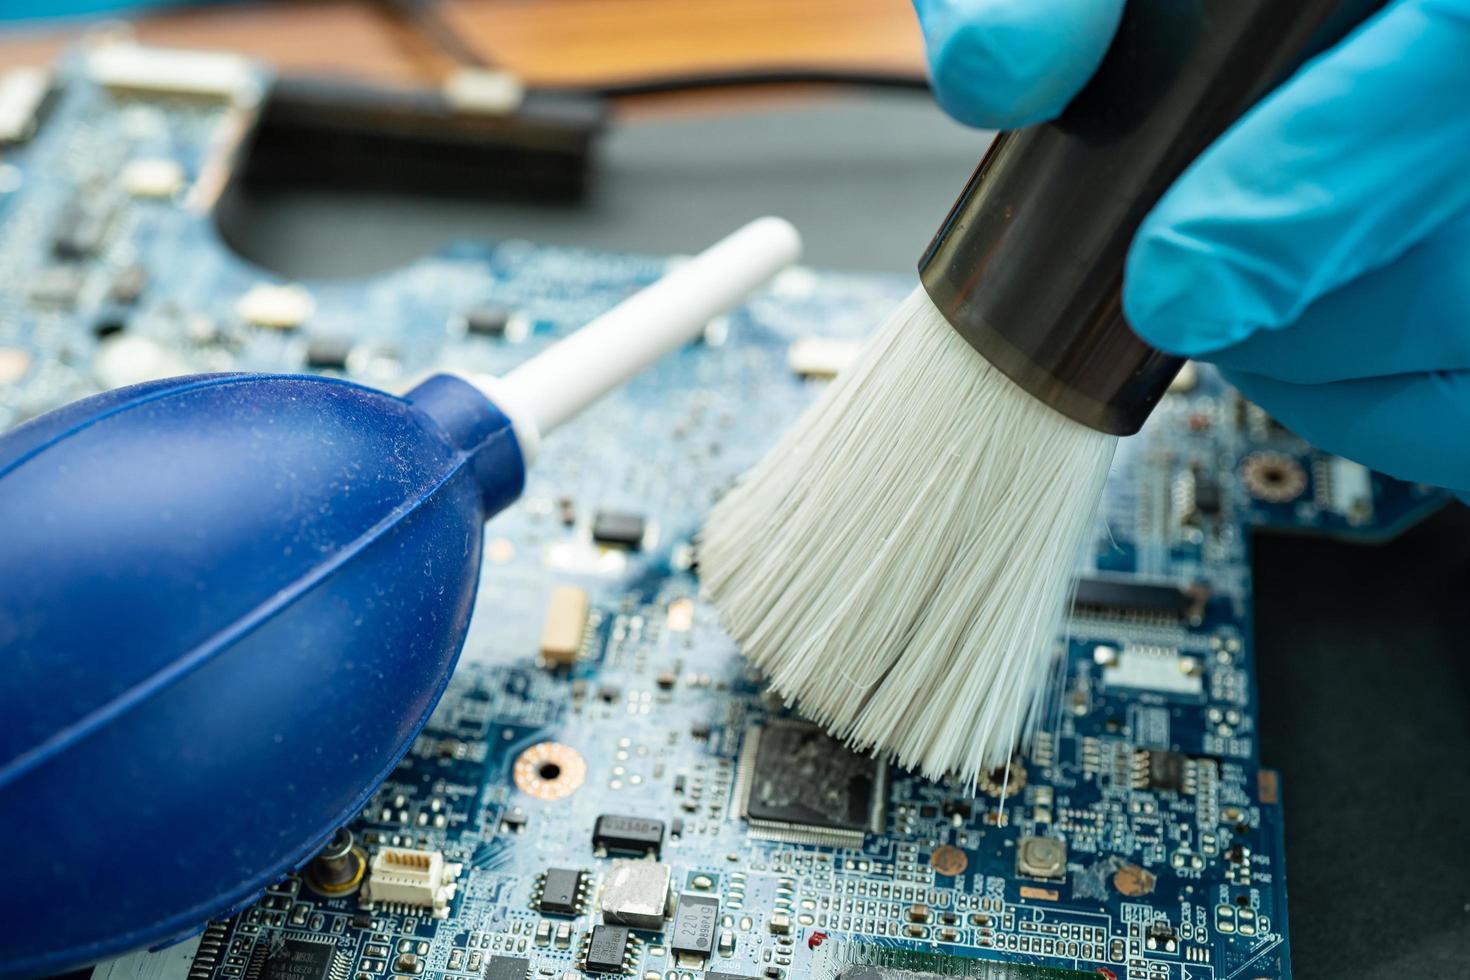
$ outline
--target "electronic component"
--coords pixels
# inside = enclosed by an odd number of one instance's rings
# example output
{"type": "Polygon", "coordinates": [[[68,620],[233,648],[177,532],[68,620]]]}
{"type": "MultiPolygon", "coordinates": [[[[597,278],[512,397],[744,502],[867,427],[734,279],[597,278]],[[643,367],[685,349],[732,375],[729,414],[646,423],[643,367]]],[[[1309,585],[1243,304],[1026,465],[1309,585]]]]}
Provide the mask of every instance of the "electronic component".
{"type": "Polygon", "coordinates": [[[1016,858],[1016,870],[1018,875],[1035,878],[1051,880],[1062,879],[1065,875],[1067,856],[1066,843],[1056,838],[1029,836],[1021,838],[1017,845],[1016,858]]]}
{"type": "Polygon", "coordinates": [[[543,742],[528,747],[517,759],[513,771],[513,778],[519,790],[539,799],[556,800],[569,796],[584,784],[587,771],[586,760],[574,749],[561,743],[543,742]]]}
{"type": "Polygon", "coordinates": [[[1185,755],[1174,751],[1152,750],[1141,750],[1135,758],[1134,769],[1134,788],[1175,792],[1183,792],[1188,788],[1189,760],[1185,755]]]}
{"type": "Polygon", "coordinates": [[[1362,523],[1371,516],[1373,496],[1371,472],[1361,464],[1339,457],[1330,457],[1326,462],[1322,478],[1327,488],[1327,502],[1330,509],[1346,517],[1353,523],[1362,523]]]}
{"type": "Polygon", "coordinates": [[[38,306],[61,308],[70,308],[76,305],[84,280],[80,270],[70,265],[56,265],[44,268],[31,276],[28,292],[30,300],[38,306]]]}
{"type": "Polygon", "coordinates": [[[484,336],[503,336],[511,319],[512,311],[505,307],[494,305],[483,305],[466,311],[459,316],[466,333],[484,336]]]}
{"type": "Polygon", "coordinates": [[[365,902],[395,904],[432,909],[435,919],[447,916],[449,902],[454,896],[460,866],[446,862],[442,852],[397,848],[383,848],[373,858],[363,896],[365,902]]]}
{"type": "Polygon", "coordinates": [[[600,924],[592,927],[583,958],[583,968],[590,972],[603,973],[622,973],[627,971],[627,957],[630,950],[630,935],[628,927],[600,924]]]}
{"type": "Polygon", "coordinates": [[[1101,577],[1089,577],[1077,579],[1073,600],[1074,612],[1085,614],[1096,612],[1115,615],[1127,615],[1197,622],[1210,595],[1207,587],[1200,585],[1184,587],[1173,584],[1143,582],[1132,579],[1101,577]]]}
{"type": "Polygon", "coordinates": [[[243,295],[236,304],[236,312],[245,321],[256,326],[285,330],[297,328],[311,317],[315,305],[311,294],[304,288],[298,285],[261,283],[254,286],[243,295]]]}
{"type": "Polygon", "coordinates": [[[247,972],[252,980],[345,980],[346,968],[337,962],[336,946],[329,942],[274,936],[256,944],[247,972]]]}
{"type": "Polygon", "coordinates": [[[819,337],[803,337],[794,341],[788,348],[787,361],[789,369],[794,373],[804,378],[825,379],[834,377],[842,370],[856,361],[863,349],[862,341],[819,337]]]}
{"type": "Polygon", "coordinates": [[[134,198],[165,199],[173,197],[182,189],[185,179],[184,169],[177,161],[164,157],[145,157],[132,160],[124,166],[120,178],[123,189],[134,198]]]}
{"type": "Polygon", "coordinates": [[[1169,394],[1181,394],[1191,392],[1199,385],[1199,371],[1193,361],[1185,361],[1180,367],[1177,373],[1168,385],[1167,390],[1169,394]]]}
{"type": "Polygon", "coordinates": [[[92,362],[92,373],[101,388],[111,389],[187,373],[188,365],[177,353],[150,337],[134,335],[124,332],[113,332],[99,345],[92,362]]]}
{"type": "Polygon", "coordinates": [[[0,346],[0,385],[14,384],[27,374],[32,364],[32,356],[25,350],[18,347],[0,346]]]}
{"type": "Polygon", "coordinates": [[[587,593],[583,589],[573,586],[559,586],[552,591],[540,637],[540,651],[543,663],[549,667],[567,666],[577,661],[589,615],[589,601],[587,593]]]}
{"type": "Polygon", "coordinates": [[[640,515],[623,512],[606,510],[597,512],[594,518],[592,529],[593,540],[600,544],[621,547],[633,550],[641,548],[646,528],[644,518],[640,515]]]}
{"type": "Polygon", "coordinates": [[[1290,456],[1276,452],[1257,452],[1247,457],[1241,466],[1241,477],[1251,495],[1259,500],[1270,503],[1289,503],[1300,497],[1307,487],[1307,475],[1300,462],[1290,456]]]}
{"type": "Polygon", "coordinates": [[[312,336],[308,341],[305,356],[306,365],[313,369],[345,370],[353,347],[352,339],[346,337],[326,335],[312,336]]]}
{"type": "Polygon", "coordinates": [[[114,302],[125,305],[131,305],[137,302],[147,284],[147,271],[142,265],[130,264],[122,268],[117,274],[109,291],[109,298],[114,302]]]}
{"type": "Polygon", "coordinates": [[[331,840],[307,867],[303,875],[303,880],[308,887],[319,894],[330,896],[338,896],[352,893],[360,886],[367,865],[366,856],[362,849],[355,846],[354,836],[347,827],[338,829],[331,840]]]}
{"type": "Polygon", "coordinates": [[[484,972],[484,980],[528,980],[531,964],[529,959],[519,957],[495,955],[490,957],[484,972]]]}
{"type": "Polygon", "coordinates": [[[604,814],[597,817],[593,830],[592,841],[594,849],[612,853],[650,854],[656,858],[661,854],[665,826],[662,821],[642,817],[604,814]]]}
{"type": "Polygon", "coordinates": [[[77,260],[91,256],[99,250],[106,236],[114,210],[105,201],[78,195],[65,207],[55,222],[52,239],[52,252],[60,260],[77,260]]]}
{"type": "Polygon", "coordinates": [[[739,780],[741,809],[753,835],[804,843],[837,843],[848,846],[861,846],[865,834],[881,831],[887,768],[870,756],[859,755],[815,725],[791,719],[778,719],[747,730],[740,760],[739,780]]]}
{"type": "Polygon", "coordinates": [[[673,924],[667,938],[670,947],[675,954],[707,959],[714,950],[718,920],[719,900],[711,896],[692,894],[682,894],[678,899],[673,924]]]}
{"type": "Polygon", "coordinates": [[[650,930],[661,929],[666,916],[672,872],[668,865],[646,860],[619,859],[613,861],[603,879],[600,901],[600,909],[604,922],[650,930]]]}
{"type": "Polygon", "coordinates": [[[21,67],[7,70],[0,78],[0,147],[25,142],[36,132],[52,86],[52,73],[46,69],[35,67],[21,67]]]}
{"type": "Polygon", "coordinates": [[[1215,516],[1221,512],[1223,504],[1221,487],[1217,480],[1203,474],[1197,474],[1194,489],[1194,506],[1197,513],[1206,516],[1215,516]]]}
{"type": "Polygon", "coordinates": [[[1018,760],[1014,760],[1006,765],[992,768],[981,773],[977,782],[977,788],[986,795],[997,798],[1008,798],[1021,792],[1027,784],[1027,772],[1025,766],[1018,760]]]}
{"type": "Polygon", "coordinates": [[[233,54],[146,47],[130,42],[119,41],[98,46],[89,53],[88,70],[94,80],[112,90],[246,102],[258,92],[259,82],[254,68],[246,58],[233,54]]]}
{"type": "Polygon", "coordinates": [[[1094,661],[1102,666],[1103,684],[1109,688],[1129,688],[1192,696],[1202,696],[1204,687],[1204,667],[1200,658],[1184,655],[1175,648],[1144,644],[1130,644],[1120,650],[1105,645],[1094,648],[1094,661]]]}
{"type": "Polygon", "coordinates": [[[557,868],[548,868],[541,877],[539,892],[536,897],[536,908],[544,914],[573,915],[580,913],[584,899],[583,887],[584,874],[580,870],[557,868]]]}

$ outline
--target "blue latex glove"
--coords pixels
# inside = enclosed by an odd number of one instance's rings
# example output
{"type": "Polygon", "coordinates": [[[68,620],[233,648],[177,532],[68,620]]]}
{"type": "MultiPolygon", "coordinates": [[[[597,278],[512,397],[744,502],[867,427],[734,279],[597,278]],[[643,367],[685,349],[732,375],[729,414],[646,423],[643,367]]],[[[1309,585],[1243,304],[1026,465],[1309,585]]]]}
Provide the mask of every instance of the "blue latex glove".
{"type": "MultiPolygon", "coordinates": [[[[1299,434],[1324,448],[1403,479],[1470,491],[1470,0],[1396,0],[1337,47],[1311,62],[1237,123],[1186,172],[1143,223],[1128,257],[1123,309],[1138,335],[1162,350],[1215,362],[1239,389],[1299,434]]],[[[961,121],[983,127],[1012,128],[1048,119],[1060,112],[1099,64],[1118,22],[1124,0],[915,0],[926,39],[935,91],[943,107],[961,121]]]]}

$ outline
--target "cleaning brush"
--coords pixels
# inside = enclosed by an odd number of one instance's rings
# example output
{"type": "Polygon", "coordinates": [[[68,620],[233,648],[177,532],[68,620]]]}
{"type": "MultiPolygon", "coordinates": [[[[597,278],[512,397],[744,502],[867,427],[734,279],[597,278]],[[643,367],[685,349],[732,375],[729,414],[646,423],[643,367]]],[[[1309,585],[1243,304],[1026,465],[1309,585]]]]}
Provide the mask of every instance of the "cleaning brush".
{"type": "Polygon", "coordinates": [[[1137,432],[1183,363],[1138,340],[1122,316],[1121,289],[1128,246],[1146,214],[1193,159],[1237,117],[1311,53],[1326,48],[1380,4],[1370,0],[1129,0],[1112,46],[1091,82],[1053,123],[998,135],[919,263],[921,285],[776,447],[713,508],[700,540],[701,577],[728,630],[776,693],[856,748],[881,752],[932,778],[953,774],[972,786],[982,771],[1005,765],[1034,720],[1078,561],[1092,540],[1098,505],[1118,438],[1137,432]]]}

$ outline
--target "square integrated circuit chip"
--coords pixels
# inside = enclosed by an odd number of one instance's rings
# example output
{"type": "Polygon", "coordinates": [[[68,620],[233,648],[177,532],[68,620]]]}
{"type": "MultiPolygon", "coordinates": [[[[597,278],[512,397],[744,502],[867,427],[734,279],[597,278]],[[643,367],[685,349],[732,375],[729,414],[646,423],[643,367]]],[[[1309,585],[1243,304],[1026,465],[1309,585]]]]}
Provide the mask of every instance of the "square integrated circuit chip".
{"type": "Polygon", "coordinates": [[[264,980],[332,980],[336,947],[331,943],[300,939],[276,937],[256,945],[249,968],[250,976],[264,980]]]}
{"type": "Polygon", "coordinates": [[[740,763],[741,806],[752,835],[790,842],[861,846],[866,833],[881,833],[887,768],[875,758],[856,753],[817,726],[793,719],[781,719],[747,730],[740,763]]]}
{"type": "Polygon", "coordinates": [[[529,959],[517,957],[501,956],[491,956],[487,964],[484,975],[486,980],[526,980],[529,975],[531,963],[529,959]]]}

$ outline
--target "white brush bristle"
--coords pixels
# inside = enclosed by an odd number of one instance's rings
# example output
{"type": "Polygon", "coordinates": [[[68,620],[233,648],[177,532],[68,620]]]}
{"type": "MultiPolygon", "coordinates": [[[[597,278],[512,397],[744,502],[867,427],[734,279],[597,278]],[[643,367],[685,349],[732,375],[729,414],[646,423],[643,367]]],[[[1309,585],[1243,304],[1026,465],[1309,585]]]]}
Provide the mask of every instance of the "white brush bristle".
{"type": "Polygon", "coordinates": [[[775,447],[713,510],[700,540],[701,576],[728,630],[776,692],[854,747],[893,755],[900,764],[934,778],[954,774],[967,781],[1009,759],[1042,690],[1077,560],[1087,542],[1117,440],[1072,421],[1029,396],[975,352],[917,288],[866,348],[775,447]]]}

